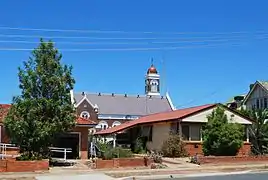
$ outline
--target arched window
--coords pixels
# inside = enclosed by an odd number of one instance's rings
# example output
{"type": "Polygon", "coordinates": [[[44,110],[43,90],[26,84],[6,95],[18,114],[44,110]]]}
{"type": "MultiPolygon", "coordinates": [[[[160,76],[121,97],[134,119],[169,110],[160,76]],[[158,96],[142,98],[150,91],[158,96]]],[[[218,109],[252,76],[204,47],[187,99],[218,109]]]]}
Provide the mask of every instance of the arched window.
{"type": "Polygon", "coordinates": [[[98,125],[99,128],[104,129],[108,129],[108,123],[105,121],[100,121],[98,125]]]}
{"type": "Polygon", "coordinates": [[[112,127],[114,127],[122,124],[118,121],[114,121],[112,125],[112,127]]]}
{"type": "Polygon", "coordinates": [[[156,80],[152,80],[150,84],[151,84],[151,92],[158,92],[158,81],[156,80]]]}
{"type": "Polygon", "coordinates": [[[90,116],[89,112],[85,111],[84,111],[80,114],[80,118],[81,117],[85,119],[88,119],[90,116]]]}

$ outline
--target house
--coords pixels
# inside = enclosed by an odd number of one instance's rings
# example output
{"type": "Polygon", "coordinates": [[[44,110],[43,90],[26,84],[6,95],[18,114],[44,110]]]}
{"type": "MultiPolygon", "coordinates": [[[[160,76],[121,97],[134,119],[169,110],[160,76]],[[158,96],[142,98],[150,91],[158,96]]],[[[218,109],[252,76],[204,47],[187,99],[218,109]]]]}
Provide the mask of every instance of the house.
{"type": "MultiPolygon", "coordinates": [[[[67,154],[67,158],[74,159],[78,158],[79,157],[82,159],[87,159],[88,157],[88,149],[89,145],[88,140],[88,129],[92,128],[96,126],[96,122],[93,121],[89,119],[85,119],[80,117],[77,117],[76,122],[76,124],[73,130],[67,133],[61,134],[55,139],[55,143],[54,146],[62,148],[71,148],[72,152],[67,154]]],[[[3,122],[4,118],[8,112],[8,111],[11,106],[10,104],[4,104],[0,105],[0,143],[6,144],[10,144],[10,140],[5,131],[5,128],[3,122]]],[[[16,148],[10,148],[12,149],[7,149],[7,154],[9,155],[13,155],[18,154],[18,149],[16,148]]],[[[0,150],[0,154],[4,153],[2,147],[0,150]]],[[[63,153],[61,153],[60,156],[63,157],[63,153]]]]}
{"type": "MultiPolygon", "coordinates": [[[[101,131],[96,133],[97,136],[117,135],[123,132],[127,133],[128,141],[130,144],[135,142],[137,137],[146,137],[147,141],[146,145],[147,149],[154,150],[160,150],[164,141],[168,138],[170,132],[172,131],[180,134],[185,142],[186,144],[186,150],[188,151],[189,155],[202,154],[202,141],[201,128],[203,124],[207,122],[207,116],[212,113],[215,108],[220,107],[225,109],[225,113],[230,121],[242,124],[245,128],[244,144],[239,153],[242,154],[248,154],[250,151],[250,147],[248,130],[248,126],[252,124],[251,120],[235,111],[223,105],[219,104],[209,104],[205,105],[199,106],[167,112],[157,113],[142,117],[134,121],[131,121],[115,127],[101,131]]],[[[116,141],[114,138],[114,145],[116,141]]]]}
{"type": "Polygon", "coordinates": [[[152,64],[147,71],[145,78],[145,94],[143,95],[116,94],[114,93],[107,94],[103,93],[90,93],[84,92],[78,93],[71,91],[71,96],[76,107],[77,115],[85,119],[91,119],[99,124],[94,128],[97,130],[107,129],[138,118],[144,116],[151,114],[162,112],[167,112],[175,110],[168,92],[165,97],[160,95],[160,76],[157,70],[153,64],[152,64]]]}
{"type": "Polygon", "coordinates": [[[239,109],[243,106],[243,102],[246,95],[239,95],[232,97],[226,104],[226,106],[232,109],[239,109]]]}
{"type": "Polygon", "coordinates": [[[244,105],[246,109],[263,109],[268,108],[268,81],[256,81],[255,83],[250,85],[250,89],[248,93],[244,99],[243,104],[244,105]]]}

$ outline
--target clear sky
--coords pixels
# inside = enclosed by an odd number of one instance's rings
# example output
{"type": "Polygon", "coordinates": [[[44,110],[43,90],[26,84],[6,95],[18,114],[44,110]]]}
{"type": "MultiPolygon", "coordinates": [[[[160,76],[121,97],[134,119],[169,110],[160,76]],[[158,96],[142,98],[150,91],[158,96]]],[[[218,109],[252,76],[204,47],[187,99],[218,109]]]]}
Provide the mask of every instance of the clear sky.
{"type": "Polygon", "coordinates": [[[221,0],[217,1],[213,0],[189,0],[185,1],[175,0],[137,0],[133,1],[119,0],[85,0],[67,1],[51,0],[42,1],[30,0],[21,1],[13,0],[1,0],[0,5],[0,56],[1,64],[0,79],[1,83],[0,96],[0,103],[10,103],[13,96],[19,94],[18,84],[17,69],[30,56],[30,49],[36,47],[40,37],[51,38],[63,54],[63,62],[74,66],[73,74],[76,80],[75,91],[138,94],[144,94],[144,76],[150,64],[150,59],[154,58],[155,64],[162,76],[162,93],[168,89],[175,105],[181,107],[218,102],[224,102],[234,95],[246,93],[250,84],[256,80],[267,80],[268,56],[268,10],[268,1],[221,0]],[[84,31],[41,31],[9,29],[5,27],[20,28],[57,29],[62,30],[79,29],[84,31]],[[99,32],[91,32],[95,29],[99,32]],[[80,51],[69,51],[75,49],[80,51]],[[4,49],[14,49],[9,51],[4,49]]]}

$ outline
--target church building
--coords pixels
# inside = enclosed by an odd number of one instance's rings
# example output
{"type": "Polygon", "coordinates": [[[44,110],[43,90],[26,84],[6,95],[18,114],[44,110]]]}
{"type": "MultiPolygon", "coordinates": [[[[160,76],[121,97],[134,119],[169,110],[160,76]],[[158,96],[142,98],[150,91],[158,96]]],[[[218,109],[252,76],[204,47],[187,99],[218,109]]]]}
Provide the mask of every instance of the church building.
{"type": "Polygon", "coordinates": [[[140,117],[155,113],[171,111],[175,110],[170,97],[167,92],[166,96],[161,96],[160,91],[160,76],[157,70],[152,63],[145,76],[145,94],[141,95],[117,94],[112,93],[108,94],[101,93],[71,92],[71,95],[76,108],[77,114],[82,118],[91,120],[97,123],[96,127],[91,129],[92,134],[93,133],[100,130],[107,129],[112,127],[117,126],[125,122],[134,120],[140,117]]]}

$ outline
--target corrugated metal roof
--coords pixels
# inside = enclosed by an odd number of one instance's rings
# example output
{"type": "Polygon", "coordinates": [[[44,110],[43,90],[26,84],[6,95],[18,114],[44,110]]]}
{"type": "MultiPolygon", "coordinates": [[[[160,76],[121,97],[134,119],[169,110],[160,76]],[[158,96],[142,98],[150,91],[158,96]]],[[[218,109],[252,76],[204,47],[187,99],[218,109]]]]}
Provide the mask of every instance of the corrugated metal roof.
{"type": "MultiPolygon", "coordinates": [[[[96,104],[98,106],[99,110],[99,114],[105,114],[128,115],[133,115],[142,116],[161,112],[172,111],[171,105],[166,97],[156,96],[150,96],[152,97],[144,96],[133,95],[111,94],[101,94],[85,93],[85,95],[90,102],[94,105],[96,104]]],[[[78,103],[82,100],[84,96],[80,93],[74,93],[74,97],[77,104],[78,103]]]]}
{"type": "Polygon", "coordinates": [[[214,107],[218,104],[208,104],[206,105],[198,106],[194,107],[176,110],[171,112],[167,112],[152,114],[153,115],[144,116],[134,121],[131,121],[127,122],[115,127],[97,132],[96,135],[99,135],[110,134],[125,130],[134,126],[149,123],[157,123],[171,120],[183,118],[194,113],[196,113],[204,110],[210,108],[214,107]]]}

